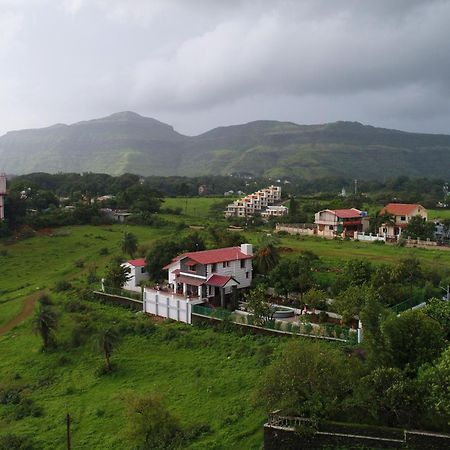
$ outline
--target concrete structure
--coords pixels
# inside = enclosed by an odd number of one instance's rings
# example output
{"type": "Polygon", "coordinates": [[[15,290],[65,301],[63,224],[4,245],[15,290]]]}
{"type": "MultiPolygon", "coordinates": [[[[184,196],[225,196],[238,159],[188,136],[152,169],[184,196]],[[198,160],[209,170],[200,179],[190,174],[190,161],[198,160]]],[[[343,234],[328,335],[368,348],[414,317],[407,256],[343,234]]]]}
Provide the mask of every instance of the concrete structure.
{"type": "Polygon", "coordinates": [[[369,219],[365,211],[361,211],[355,208],[343,209],[333,210],[327,209],[320,211],[315,214],[315,224],[317,225],[316,234],[318,236],[331,238],[339,236],[342,237],[349,237],[353,238],[355,232],[364,232],[368,230],[369,226],[369,219]]]}
{"type": "Polygon", "coordinates": [[[261,213],[265,211],[267,207],[273,205],[281,200],[281,187],[273,185],[269,187],[248,195],[229,204],[225,212],[225,217],[248,217],[253,215],[256,213],[261,213]]]}
{"type": "Polygon", "coordinates": [[[266,210],[262,212],[261,211],[261,215],[264,219],[268,219],[272,217],[279,217],[284,216],[288,214],[288,208],[282,205],[278,206],[268,206],[266,210]]]}
{"type": "MultiPolygon", "coordinates": [[[[253,253],[251,244],[243,244],[239,247],[233,247],[195,252],[191,252],[180,255],[164,268],[168,270],[168,288],[144,288],[144,311],[156,314],[156,306],[161,304],[161,300],[168,308],[184,309],[188,308],[187,303],[192,304],[206,303],[215,306],[227,307],[237,290],[250,287],[252,279],[252,259],[253,253]]],[[[184,312],[180,312],[183,317],[184,312]]]]}
{"type": "Polygon", "coordinates": [[[144,258],[139,258],[141,259],[130,260],[122,264],[122,266],[130,269],[130,277],[126,284],[123,287],[123,289],[128,290],[140,292],[141,290],[140,283],[149,279],[149,277],[145,267],[146,263],[144,258]]]}
{"type": "Polygon", "coordinates": [[[388,215],[392,216],[392,222],[384,222],[379,228],[379,234],[382,234],[391,239],[399,239],[404,228],[406,228],[412,217],[419,215],[426,221],[428,217],[427,210],[419,204],[391,203],[387,205],[380,211],[380,215],[388,215]]]}
{"type": "Polygon", "coordinates": [[[6,195],[6,174],[4,173],[0,173],[0,221],[4,219],[5,215],[4,210],[4,198],[6,195]]]}

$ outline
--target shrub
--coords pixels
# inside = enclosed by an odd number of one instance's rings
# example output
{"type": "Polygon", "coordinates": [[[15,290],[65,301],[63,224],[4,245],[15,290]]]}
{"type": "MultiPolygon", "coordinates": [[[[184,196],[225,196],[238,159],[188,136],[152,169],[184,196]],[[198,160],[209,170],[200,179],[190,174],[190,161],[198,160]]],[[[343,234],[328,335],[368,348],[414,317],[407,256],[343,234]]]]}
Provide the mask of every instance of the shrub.
{"type": "Polygon", "coordinates": [[[3,405],[12,404],[16,404],[20,403],[21,399],[21,397],[20,390],[12,388],[0,388],[0,404],[5,404],[3,405]]]}
{"type": "Polygon", "coordinates": [[[326,323],[328,320],[328,316],[327,312],[323,311],[321,311],[318,317],[319,323],[326,323]]]}
{"type": "Polygon", "coordinates": [[[110,255],[108,254],[110,253],[108,248],[104,247],[103,247],[99,250],[99,254],[102,256],[110,255]]]}
{"type": "Polygon", "coordinates": [[[69,282],[65,280],[61,280],[57,282],[55,286],[55,291],[57,292],[61,292],[66,291],[72,289],[72,284],[69,282]]]}
{"type": "Polygon", "coordinates": [[[74,266],[77,268],[83,268],[84,266],[84,261],[80,259],[74,262],[74,266]]]}
{"type": "Polygon", "coordinates": [[[0,437],[0,450],[33,450],[34,447],[32,442],[29,437],[24,436],[16,435],[8,433],[0,437]]]}
{"type": "Polygon", "coordinates": [[[272,347],[268,345],[264,345],[264,346],[259,347],[256,352],[256,360],[258,365],[264,367],[262,366],[267,366],[271,361],[271,360],[273,353],[273,349],[272,347]]]}
{"type": "Polygon", "coordinates": [[[32,416],[33,417],[38,417],[42,416],[43,412],[42,408],[34,403],[34,401],[30,398],[23,398],[16,408],[14,412],[14,420],[20,420],[26,417],[32,416]]]}

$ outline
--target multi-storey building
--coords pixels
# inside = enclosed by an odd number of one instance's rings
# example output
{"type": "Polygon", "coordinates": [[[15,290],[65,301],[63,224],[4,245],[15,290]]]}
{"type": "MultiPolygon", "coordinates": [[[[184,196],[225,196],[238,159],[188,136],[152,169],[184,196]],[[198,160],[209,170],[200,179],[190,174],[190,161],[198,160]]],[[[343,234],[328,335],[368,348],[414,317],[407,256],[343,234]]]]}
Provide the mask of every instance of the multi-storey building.
{"type": "MultiPolygon", "coordinates": [[[[270,206],[281,200],[281,187],[272,185],[272,186],[260,190],[241,199],[235,201],[227,206],[225,213],[225,217],[248,217],[253,215],[256,213],[263,213],[270,206]]],[[[285,210],[287,214],[287,207],[285,210]]]]}
{"type": "Polygon", "coordinates": [[[403,229],[406,228],[412,217],[419,215],[425,221],[427,220],[428,216],[427,210],[420,204],[412,204],[390,203],[380,211],[380,216],[386,216],[389,220],[381,224],[378,232],[385,235],[389,238],[394,238],[398,239],[401,235],[403,229]]]}

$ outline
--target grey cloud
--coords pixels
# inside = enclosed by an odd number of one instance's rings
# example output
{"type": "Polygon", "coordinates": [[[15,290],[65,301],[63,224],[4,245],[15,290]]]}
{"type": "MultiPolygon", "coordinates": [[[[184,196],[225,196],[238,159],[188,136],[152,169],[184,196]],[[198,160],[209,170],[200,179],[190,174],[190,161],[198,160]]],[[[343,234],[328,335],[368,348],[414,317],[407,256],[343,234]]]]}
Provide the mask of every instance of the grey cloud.
{"type": "Polygon", "coordinates": [[[126,109],[134,110],[174,124],[181,132],[196,133],[216,125],[268,118],[308,123],[347,119],[419,131],[448,131],[449,106],[445,100],[450,90],[449,64],[450,44],[448,24],[450,19],[450,2],[442,0],[419,1],[413,0],[334,0],[267,0],[193,1],[173,0],[0,0],[0,130],[81,120],[126,109]]]}

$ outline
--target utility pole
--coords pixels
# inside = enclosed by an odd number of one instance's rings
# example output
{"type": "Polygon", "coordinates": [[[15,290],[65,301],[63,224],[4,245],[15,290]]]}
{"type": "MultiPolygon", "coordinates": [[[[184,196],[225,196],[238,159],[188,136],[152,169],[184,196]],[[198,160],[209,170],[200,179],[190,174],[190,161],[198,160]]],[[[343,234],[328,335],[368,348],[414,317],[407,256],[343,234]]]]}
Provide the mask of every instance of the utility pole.
{"type": "Polygon", "coordinates": [[[356,197],[357,193],[357,185],[358,181],[356,178],[354,181],[354,194],[356,197]]]}
{"type": "Polygon", "coordinates": [[[67,437],[67,450],[71,450],[71,440],[70,429],[71,419],[69,413],[67,413],[66,415],[66,419],[67,437]]]}

